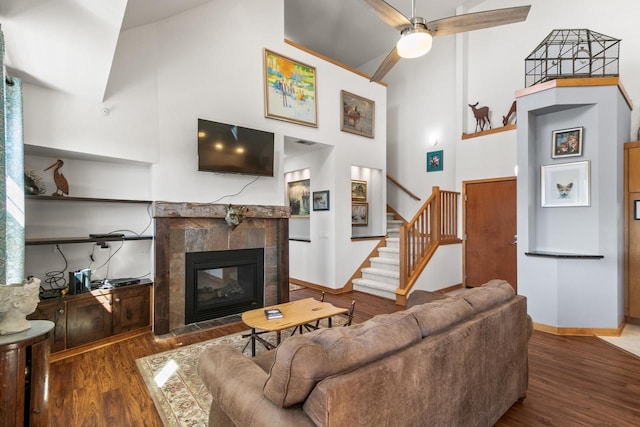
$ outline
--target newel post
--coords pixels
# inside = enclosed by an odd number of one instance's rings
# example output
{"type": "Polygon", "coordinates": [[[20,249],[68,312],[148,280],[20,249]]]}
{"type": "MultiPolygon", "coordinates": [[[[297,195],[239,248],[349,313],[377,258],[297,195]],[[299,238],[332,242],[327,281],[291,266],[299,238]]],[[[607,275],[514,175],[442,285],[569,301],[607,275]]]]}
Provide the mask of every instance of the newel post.
{"type": "Polygon", "coordinates": [[[407,283],[408,277],[407,270],[408,272],[408,250],[407,246],[408,232],[408,224],[401,224],[399,232],[399,268],[400,266],[399,287],[401,289],[405,289],[407,283]]]}
{"type": "Polygon", "coordinates": [[[432,194],[435,195],[433,209],[431,216],[431,224],[432,242],[436,242],[440,241],[441,237],[441,214],[442,210],[441,205],[442,202],[440,188],[437,186],[432,186],[432,194]]]}

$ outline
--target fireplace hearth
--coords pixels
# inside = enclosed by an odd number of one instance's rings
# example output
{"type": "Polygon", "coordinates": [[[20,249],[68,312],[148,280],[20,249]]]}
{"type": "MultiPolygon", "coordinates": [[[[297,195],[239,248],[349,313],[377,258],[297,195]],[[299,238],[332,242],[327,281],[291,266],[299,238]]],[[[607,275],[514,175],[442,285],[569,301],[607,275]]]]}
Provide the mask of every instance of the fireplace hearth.
{"type": "Polygon", "coordinates": [[[260,248],[248,249],[198,252],[186,253],[185,266],[185,323],[188,324],[240,313],[264,306],[264,249],[260,248]]]}

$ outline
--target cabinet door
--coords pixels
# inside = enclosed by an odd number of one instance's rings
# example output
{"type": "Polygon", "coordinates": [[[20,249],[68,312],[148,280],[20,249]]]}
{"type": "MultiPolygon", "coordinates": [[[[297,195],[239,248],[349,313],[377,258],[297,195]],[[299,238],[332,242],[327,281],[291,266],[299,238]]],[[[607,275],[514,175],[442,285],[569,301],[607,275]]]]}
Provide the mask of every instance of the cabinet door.
{"type": "Polygon", "coordinates": [[[66,317],[65,302],[58,299],[54,299],[50,300],[42,300],[38,305],[35,312],[28,316],[28,320],[47,320],[52,321],[55,325],[53,332],[54,337],[51,347],[51,352],[61,351],[65,349],[66,317]]]}
{"type": "Polygon", "coordinates": [[[144,327],[150,324],[150,286],[137,286],[134,288],[125,288],[114,290],[112,294],[113,302],[113,333],[116,334],[144,327]]]}
{"type": "Polygon", "coordinates": [[[110,336],[112,333],[112,312],[111,295],[94,295],[88,294],[79,298],[73,299],[67,302],[67,348],[69,348],[90,342],[110,336]]]}

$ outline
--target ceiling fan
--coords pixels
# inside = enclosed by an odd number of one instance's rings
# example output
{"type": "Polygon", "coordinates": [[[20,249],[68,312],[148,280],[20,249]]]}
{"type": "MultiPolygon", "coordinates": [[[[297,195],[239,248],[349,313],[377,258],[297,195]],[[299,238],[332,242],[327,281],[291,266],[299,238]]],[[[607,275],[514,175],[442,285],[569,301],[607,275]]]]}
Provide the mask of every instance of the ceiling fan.
{"type": "Polygon", "coordinates": [[[432,37],[448,35],[524,21],[530,9],[530,5],[517,7],[498,9],[474,13],[458,15],[427,22],[424,18],[415,16],[415,0],[412,0],[412,18],[409,19],[384,0],[363,0],[383,21],[401,32],[401,36],[396,46],[387,56],[371,78],[371,81],[380,81],[401,58],[414,58],[424,55],[431,49],[432,37]]]}

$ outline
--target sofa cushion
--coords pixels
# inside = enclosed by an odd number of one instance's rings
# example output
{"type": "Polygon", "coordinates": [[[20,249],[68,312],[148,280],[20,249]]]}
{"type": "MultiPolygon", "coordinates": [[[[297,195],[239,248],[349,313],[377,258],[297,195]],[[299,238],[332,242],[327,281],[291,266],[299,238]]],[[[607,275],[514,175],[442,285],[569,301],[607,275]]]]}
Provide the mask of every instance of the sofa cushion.
{"type": "Polygon", "coordinates": [[[457,294],[455,297],[462,298],[471,305],[475,313],[476,313],[486,310],[511,298],[516,294],[513,288],[507,281],[496,279],[494,279],[477,288],[467,289],[457,294]]]}
{"type": "Polygon", "coordinates": [[[448,298],[451,298],[448,296],[440,293],[422,290],[414,290],[409,296],[407,300],[406,308],[408,309],[414,306],[431,302],[448,298]]]}
{"type": "Polygon", "coordinates": [[[423,338],[443,330],[468,318],[474,315],[474,309],[463,299],[455,298],[445,298],[428,303],[414,306],[406,311],[415,317],[421,330],[423,338]]]}
{"type": "Polygon", "coordinates": [[[422,337],[421,332],[413,315],[404,311],[395,313],[375,316],[366,322],[348,327],[324,328],[307,334],[295,336],[287,339],[276,349],[275,359],[264,387],[264,395],[275,404],[281,407],[289,407],[304,401],[318,382],[329,376],[352,370],[401,350],[420,341],[422,337]]]}

